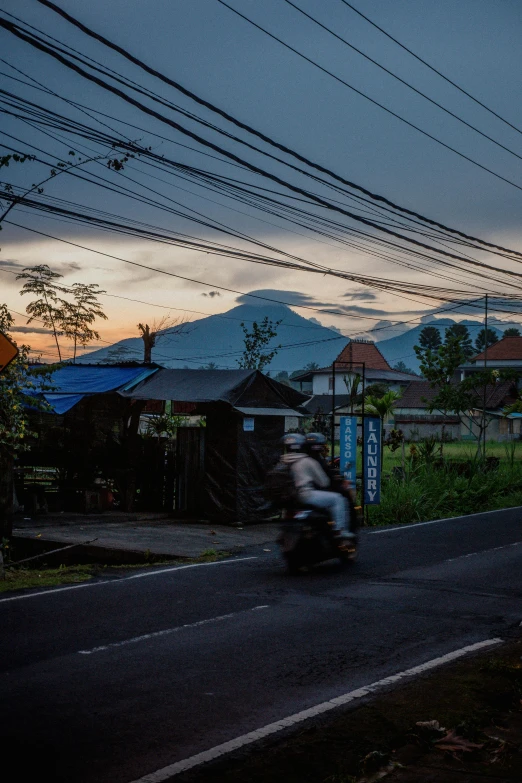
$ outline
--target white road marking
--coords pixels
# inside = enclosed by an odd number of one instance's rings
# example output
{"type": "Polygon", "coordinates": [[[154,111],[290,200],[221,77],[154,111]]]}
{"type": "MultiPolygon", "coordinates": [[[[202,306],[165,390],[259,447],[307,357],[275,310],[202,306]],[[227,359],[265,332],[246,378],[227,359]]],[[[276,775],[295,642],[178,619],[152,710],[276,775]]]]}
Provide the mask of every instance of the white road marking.
{"type": "Polygon", "coordinates": [[[505,545],[495,547],[488,549],[470,553],[456,557],[457,558],[450,558],[444,561],[446,563],[458,561],[458,560],[472,557],[487,554],[487,553],[502,550],[507,548],[519,546],[522,542],[518,541],[520,542],[515,542],[505,545]]]}
{"type": "Polygon", "coordinates": [[[167,568],[154,571],[150,571],[114,580],[105,580],[91,583],[90,582],[59,588],[39,591],[37,592],[0,599],[0,604],[5,602],[26,599],[44,595],[50,595],[61,592],[78,589],[96,587],[109,584],[117,584],[134,579],[155,576],[165,573],[193,568],[223,565],[245,561],[254,559],[258,559],[257,556],[251,556],[204,563],[197,563],[167,568]]]}
{"type": "Polygon", "coordinates": [[[449,521],[453,522],[464,519],[465,520],[477,516],[482,516],[488,514],[493,514],[505,511],[522,510],[522,506],[517,506],[508,508],[474,513],[476,514],[465,515],[457,517],[445,518],[410,524],[406,523],[398,526],[381,530],[368,531],[368,535],[401,532],[409,530],[413,528],[445,522],[449,521]]]}
{"type": "Polygon", "coordinates": [[[268,608],[268,604],[254,607],[249,609],[226,614],[167,629],[142,635],[125,640],[95,647],[89,650],[80,650],[77,654],[89,655],[110,649],[124,646],[155,638],[166,636],[190,628],[194,628],[223,621],[246,613],[268,608]]]}
{"type": "Polygon", "coordinates": [[[420,665],[398,673],[310,708],[294,714],[224,743],[139,778],[131,783],[161,783],[174,776],[264,738],[309,719],[342,706],[407,678],[415,676],[443,665],[476,651],[502,643],[503,639],[495,638],[469,645],[420,665]]]}

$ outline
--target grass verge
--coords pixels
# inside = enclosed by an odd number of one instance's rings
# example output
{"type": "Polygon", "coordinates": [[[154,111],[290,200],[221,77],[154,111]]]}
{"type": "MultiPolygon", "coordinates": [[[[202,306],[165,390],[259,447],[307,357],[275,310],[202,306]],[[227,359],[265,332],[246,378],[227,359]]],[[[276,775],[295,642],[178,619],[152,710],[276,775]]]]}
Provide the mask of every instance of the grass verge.
{"type": "Polygon", "coordinates": [[[4,578],[0,577],[0,593],[17,590],[56,586],[83,582],[91,579],[117,575],[124,571],[147,569],[160,567],[212,562],[231,556],[231,552],[218,552],[213,549],[206,549],[199,557],[174,560],[157,561],[144,564],[118,565],[104,565],[100,564],[84,565],[63,565],[56,568],[47,567],[44,562],[38,567],[26,568],[22,566],[14,568],[4,568],[4,578]]]}

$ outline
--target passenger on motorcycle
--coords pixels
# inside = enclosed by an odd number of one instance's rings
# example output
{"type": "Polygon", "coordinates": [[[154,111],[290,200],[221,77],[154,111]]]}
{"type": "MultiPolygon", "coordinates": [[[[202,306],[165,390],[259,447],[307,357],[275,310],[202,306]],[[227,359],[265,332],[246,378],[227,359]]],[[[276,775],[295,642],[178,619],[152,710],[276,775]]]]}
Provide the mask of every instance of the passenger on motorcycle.
{"type": "Polygon", "coordinates": [[[330,479],[318,462],[306,453],[306,437],[298,433],[289,433],[282,437],[286,452],[280,460],[290,466],[299,501],[304,504],[329,512],[337,533],[344,538],[354,538],[354,534],[350,532],[348,525],[349,511],[347,502],[343,496],[336,492],[325,491],[330,485],[330,479]]]}
{"type": "Polygon", "coordinates": [[[307,433],[305,437],[305,450],[313,459],[317,461],[330,480],[331,490],[337,492],[343,496],[347,502],[348,509],[349,527],[350,531],[355,535],[357,525],[355,505],[355,489],[334,466],[329,464],[324,456],[326,444],[326,437],[321,433],[313,432],[315,433],[307,433]]]}

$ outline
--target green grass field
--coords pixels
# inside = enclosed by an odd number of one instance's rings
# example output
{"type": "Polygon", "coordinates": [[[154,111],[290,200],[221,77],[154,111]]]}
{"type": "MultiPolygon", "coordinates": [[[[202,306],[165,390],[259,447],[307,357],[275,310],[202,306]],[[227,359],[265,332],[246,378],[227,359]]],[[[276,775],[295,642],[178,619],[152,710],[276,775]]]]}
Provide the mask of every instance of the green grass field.
{"type": "MultiPolygon", "coordinates": [[[[498,457],[502,463],[511,463],[511,446],[513,449],[513,461],[522,462],[522,441],[513,441],[509,443],[499,443],[495,441],[488,441],[486,445],[486,456],[491,457],[498,457]]],[[[476,442],[470,441],[459,441],[443,444],[443,456],[445,460],[453,461],[466,461],[475,459],[477,448],[476,442]]],[[[389,472],[393,467],[402,465],[402,447],[393,452],[385,445],[384,449],[383,472],[389,472]]],[[[362,461],[362,447],[358,448],[358,472],[360,472],[362,461]]],[[[406,462],[410,454],[410,443],[406,443],[404,451],[406,462]]],[[[335,453],[339,456],[339,443],[336,441],[335,453]]],[[[438,442],[437,449],[442,445],[438,442]]]]}

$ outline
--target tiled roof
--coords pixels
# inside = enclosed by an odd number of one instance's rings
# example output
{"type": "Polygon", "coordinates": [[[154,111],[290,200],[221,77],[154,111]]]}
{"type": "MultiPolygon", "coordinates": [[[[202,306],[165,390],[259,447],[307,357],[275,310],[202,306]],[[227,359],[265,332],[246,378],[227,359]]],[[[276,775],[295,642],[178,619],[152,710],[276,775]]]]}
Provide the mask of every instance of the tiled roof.
{"type": "MultiPolygon", "coordinates": [[[[515,336],[511,337],[505,337],[493,345],[489,346],[487,350],[487,361],[502,361],[515,360],[522,361],[522,336],[515,336]]],[[[483,352],[471,358],[471,361],[484,361],[485,356],[485,352],[483,352]]]]}
{"type": "MultiPolygon", "coordinates": [[[[304,403],[304,407],[313,415],[317,413],[326,414],[331,414],[332,408],[333,396],[331,395],[313,395],[308,401],[304,403]]],[[[335,400],[336,409],[348,405],[350,400],[349,395],[336,395],[335,400]]]]}
{"type": "MultiPolygon", "coordinates": [[[[398,413],[404,410],[420,408],[427,408],[428,402],[436,396],[438,390],[431,387],[429,381],[414,381],[407,386],[404,391],[400,400],[397,402],[396,409],[398,413]]],[[[507,380],[493,385],[486,386],[486,408],[493,409],[503,407],[515,401],[516,397],[516,392],[512,381],[507,380]]],[[[477,383],[477,406],[483,405],[483,387],[477,383]]]]}
{"type": "MultiPolygon", "coordinates": [[[[389,370],[393,370],[376,345],[372,342],[355,341],[351,340],[345,347],[337,357],[336,362],[342,362],[351,363],[354,365],[365,363],[366,369],[389,370]]],[[[354,366],[354,370],[358,369],[354,366]]]]}
{"type": "Polygon", "coordinates": [[[436,390],[431,388],[429,381],[423,380],[418,381],[412,381],[404,390],[400,399],[396,405],[396,410],[419,408],[427,408],[427,403],[423,398],[430,400],[437,394],[436,390]]]}

